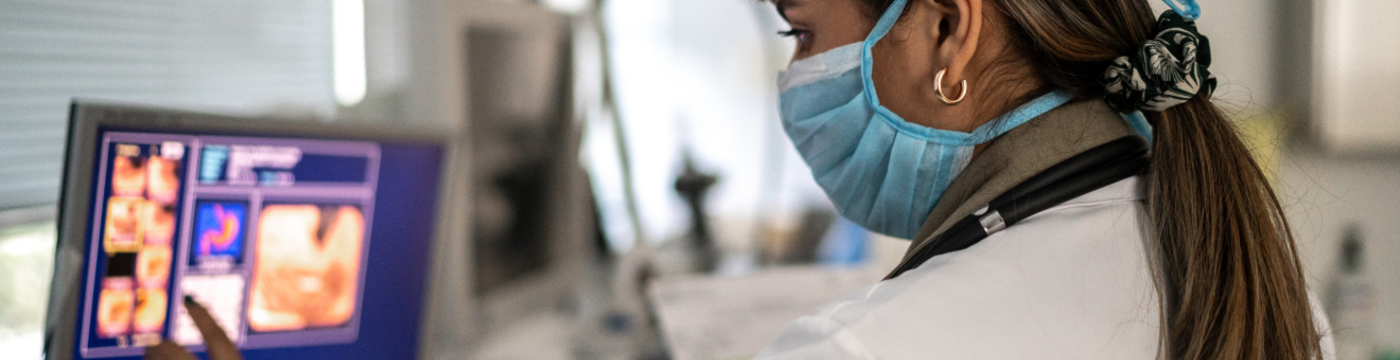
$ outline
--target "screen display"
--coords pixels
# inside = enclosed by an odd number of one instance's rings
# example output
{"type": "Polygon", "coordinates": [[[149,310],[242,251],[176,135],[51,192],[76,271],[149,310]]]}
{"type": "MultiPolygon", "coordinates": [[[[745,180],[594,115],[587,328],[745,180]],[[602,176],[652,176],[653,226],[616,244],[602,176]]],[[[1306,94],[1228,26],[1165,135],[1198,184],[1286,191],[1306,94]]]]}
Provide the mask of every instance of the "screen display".
{"type": "Polygon", "coordinates": [[[91,214],[76,341],[75,358],[139,358],[146,347],[167,339],[197,352],[203,350],[202,339],[179,300],[188,295],[205,306],[247,359],[299,357],[334,358],[413,358],[415,354],[443,152],[439,146],[406,143],[139,132],[101,128],[94,167],[91,214]]]}

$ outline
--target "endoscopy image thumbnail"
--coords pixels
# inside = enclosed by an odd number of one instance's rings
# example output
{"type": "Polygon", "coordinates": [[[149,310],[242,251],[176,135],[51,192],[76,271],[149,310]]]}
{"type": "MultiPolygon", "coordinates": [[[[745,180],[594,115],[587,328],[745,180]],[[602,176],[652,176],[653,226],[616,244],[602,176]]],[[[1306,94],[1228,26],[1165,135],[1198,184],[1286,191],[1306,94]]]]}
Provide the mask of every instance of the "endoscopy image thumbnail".
{"type": "Polygon", "coordinates": [[[149,157],[145,167],[147,171],[146,179],[148,199],[163,204],[172,204],[177,200],[180,187],[179,177],[180,173],[180,160],[160,157],[149,157]]]}
{"type": "Polygon", "coordinates": [[[131,328],[135,299],[132,282],[129,277],[108,277],[102,283],[102,288],[99,294],[97,316],[97,332],[100,337],[110,338],[129,334],[131,328]]]}
{"type": "Polygon", "coordinates": [[[169,244],[147,244],[138,253],[136,259],[137,262],[135,272],[139,286],[146,288],[164,288],[168,281],[172,262],[172,250],[169,244]]]}
{"type": "Polygon", "coordinates": [[[117,149],[132,149],[125,152],[135,152],[135,156],[116,156],[113,161],[112,180],[112,192],[119,196],[142,196],[147,181],[146,160],[139,155],[140,150],[135,145],[119,144],[117,149]]]}
{"type": "Polygon", "coordinates": [[[145,199],[138,197],[113,197],[108,199],[106,214],[104,245],[108,253],[121,252],[133,252],[138,251],[142,243],[143,227],[145,223],[142,212],[145,208],[145,199]]]}
{"type": "Polygon", "coordinates": [[[134,317],[134,324],[133,328],[135,333],[158,333],[163,330],[166,317],[166,309],[168,302],[168,297],[165,288],[141,288],[136,291],[136,305],[134,317]]]}
{"type": "Polygon", "coordinates": [[[144,224],[142,225],[145,242],[150,242],[169,243],[174,236],[175,226],[175,210],[173,205],[163,204],[147,201],[142,208],[141,220],[144,224]]]}

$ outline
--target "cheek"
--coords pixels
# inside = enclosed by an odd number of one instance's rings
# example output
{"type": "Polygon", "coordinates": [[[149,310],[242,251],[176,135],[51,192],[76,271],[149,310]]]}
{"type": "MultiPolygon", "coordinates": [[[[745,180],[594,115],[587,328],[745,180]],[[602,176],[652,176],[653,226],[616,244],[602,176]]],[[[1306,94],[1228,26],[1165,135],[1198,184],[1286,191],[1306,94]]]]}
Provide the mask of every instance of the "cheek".
{"type": "Polygon", "coordinates": [[[922,66],[915,61],[909,61],[913,58],[903,46],[883,41],[872,48],[872,79],[881,103],[895,111],[895,105],[907,103],[918,91],[921,86],[932,84],[925,80],[924,75],[926,65],[922,66]]]}

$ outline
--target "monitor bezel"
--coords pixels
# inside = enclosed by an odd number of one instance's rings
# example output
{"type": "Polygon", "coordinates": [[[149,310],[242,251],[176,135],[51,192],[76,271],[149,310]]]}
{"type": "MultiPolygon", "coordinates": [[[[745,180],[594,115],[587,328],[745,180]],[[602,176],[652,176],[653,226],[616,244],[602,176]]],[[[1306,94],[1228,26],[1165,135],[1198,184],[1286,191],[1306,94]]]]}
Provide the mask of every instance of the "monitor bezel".
{"type": "MultiPolygon", "coordinates": [[[[299,119],[287,117],[226,115],[163,107],[75,99],[71,104],[58,206],[57,237],[45,325],[43,349],[45,359],[72,359],[77,333],[78,305],[89,220],[87,216],[92,205],[91,190],[99,134],[102,128],[119,128],[124,131],[154,131],[176,133],[213,133],[236,136],[268,136],[406,143],[438,146],[443,150],[438,195],[435,225],[430,247],[436,249],[445,235],[457,232],[443,226],[454,223],[447,218],[453,191],[460,187],[449,176],[462,137],[454,131],[428,128],[420,125],[329,122],[308,118],[299,119]]],[[[418,323],[420,335],[418,350],[420,358],[424,353],[423,332],[430,317],[430,302],[435,282],[427,280],[424,284],[422,309],[418,323]]],[[[433,277],[436,256],[430,253],[426,273],[433,277]]]]}

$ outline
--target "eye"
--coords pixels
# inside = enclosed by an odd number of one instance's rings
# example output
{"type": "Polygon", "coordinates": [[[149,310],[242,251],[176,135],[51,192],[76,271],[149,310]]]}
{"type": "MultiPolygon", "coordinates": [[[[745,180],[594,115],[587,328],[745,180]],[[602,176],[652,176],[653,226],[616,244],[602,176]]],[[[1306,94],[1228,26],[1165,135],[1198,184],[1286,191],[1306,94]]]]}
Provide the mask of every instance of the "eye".
{"type": "Polygon", "coordinates": [[[784,31],[779,31],[778,35],[786,37],[790,37],[796,39],[799,45],[805,45],[809,39],[810,35],[810,31],[795,29],[784,31]]]}

